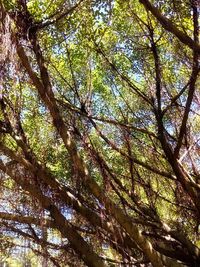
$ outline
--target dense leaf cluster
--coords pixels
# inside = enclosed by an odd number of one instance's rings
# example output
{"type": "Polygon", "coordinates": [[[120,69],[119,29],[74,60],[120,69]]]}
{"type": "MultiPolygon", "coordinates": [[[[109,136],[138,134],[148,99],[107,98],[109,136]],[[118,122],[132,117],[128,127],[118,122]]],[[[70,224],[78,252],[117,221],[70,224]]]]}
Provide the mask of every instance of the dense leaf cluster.
{"type": "Polygon", "coordinates": [[[165,1],[133,0],[126,1],[120,0],[97,1],[87,0],[72,1],[56,0],[52,1],[28,0],[0,0],[0,157],[0,234],[2,254],[11,256],[24,249],[27,254],[34,253],[41,261],[42,266],[89,266],[93,267],[114,266],[152,266],[157,267],[200,266],[200,250],[199,227],[200,216],[199,113],[200,97],[199,88],[199,13],[198,0],[165,1]]]}

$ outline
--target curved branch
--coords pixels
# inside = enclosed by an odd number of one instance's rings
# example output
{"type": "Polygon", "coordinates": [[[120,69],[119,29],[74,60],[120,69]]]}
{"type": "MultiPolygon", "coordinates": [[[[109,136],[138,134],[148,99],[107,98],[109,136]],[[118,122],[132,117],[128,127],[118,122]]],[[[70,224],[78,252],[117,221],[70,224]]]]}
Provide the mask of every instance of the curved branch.
{"type": "Polygon", "coordinates": [[[193,50],[196,50],[200,55],[200,45],[191,38],[176,27],[177,26],[173,24],[171,20],[162,15],[158,8],[151,4],[149,0],[139,0],[140,4],[141,2],[145,8],[152,13],[153,16],[157,18],[157,19],[160,23],[164,29],[170,32],[174,35],[183,43],[193,50]]]}

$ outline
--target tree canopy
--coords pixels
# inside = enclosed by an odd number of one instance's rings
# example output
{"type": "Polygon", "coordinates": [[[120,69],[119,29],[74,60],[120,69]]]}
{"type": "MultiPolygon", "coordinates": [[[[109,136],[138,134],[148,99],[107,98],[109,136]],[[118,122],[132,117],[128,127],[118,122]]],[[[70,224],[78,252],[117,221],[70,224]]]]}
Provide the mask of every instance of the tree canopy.
{"type": "Polygon", "coordinates": [[[144,266],[163,267],[200,266],[200,127],[199,56],[200,52],[199,35],[199,6],[197,0],[151,0],[72,0],[68,1],[62,0],[0,0],[0,201],[0,259],[19,254],[24,247],[28,254],[33,253],[42,259],[42,266],[88,266],[93,267],[116,266],[144,266]]]}

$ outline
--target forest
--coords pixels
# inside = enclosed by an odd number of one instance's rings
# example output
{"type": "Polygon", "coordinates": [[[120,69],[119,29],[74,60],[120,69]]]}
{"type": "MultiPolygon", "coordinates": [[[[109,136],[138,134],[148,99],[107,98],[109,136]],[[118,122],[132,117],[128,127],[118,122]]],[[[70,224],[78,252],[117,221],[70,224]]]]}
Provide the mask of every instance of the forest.
{"type": "Polygon", "coordinates": [[[198,0],[16,0],[0,0],[0,267],[7,267],[152,267],[200,267],[200,88],[199,65],[200,45],[199,41],[200,5],[198,0]]]}

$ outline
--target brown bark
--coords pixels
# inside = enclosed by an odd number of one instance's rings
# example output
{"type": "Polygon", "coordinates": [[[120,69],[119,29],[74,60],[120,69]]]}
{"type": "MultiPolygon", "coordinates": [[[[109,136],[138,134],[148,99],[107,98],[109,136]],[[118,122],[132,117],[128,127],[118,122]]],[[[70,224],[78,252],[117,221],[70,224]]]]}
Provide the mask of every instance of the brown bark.
{"type": "Polygon", "coordinates": [[[68,239],[71,245],[74,249],[81,257],[86,264],[90,267],[102,267],[106,266],[99,256],[93,251],[91,247],[77,232],[69,223],[61,213],[59,210],[48,197],[44,196],[41,191],[36,185],[34,186],[27,181],[25,181],[19,176],[14,172],[6,167],[3,163],[4,162],[0,161],[0,169],[5,173],[15,180],[16,183],[20,185],[23,189],[27,191],[40,202],[41,206],[45,209],[49,211],[52,218],[53,219],[57,229],[61,232],[62,235],[68,239]]]}
{"type": "Polygon", "coordinates": [[[104,204],[110,214],[114,216],[114,217],[133,239],[136,244],[140,247],[146,256],[151,262],[154,266],[158,267],[162,267],[163,263],[161,255],[154,250],[150,242],[145,239],[140,232],[137,227],[133,225],[130,218],[126,215],[110,201],[107,196],[104,195],[103,192],[95,181],[89,176],[87,168],[83,162],[80,156],[77,151],[76,146],[69,133],[63,121],[58,108],[52,91],[48,73],[46,68],[44,62],[39,46],[35,40],[33,40],[33,49],[36,55],[37,61],[40,69],[42,84],[36,75],[31,68],[28,58],[25,53],[24,50],[18,42],[17,45],[17,51],[20,59],[24,67],[27,71],[34,84],[38,91],[42,99],[48,108],[53,119],[53,123],[55,127],[59,133],[71,157],[73,163],[78,174],[80,178],[89,189],[92,194],[104,204]]]}
{"type": "Polygon", "coordinates": [[[184,33],[176,27],[176,25],[170,20],[163,16],[159,10],[159,9],[152,5],[150,1],[148,0],[139,0],[144,6],[145,8],[153,14],[153,16],[157,18],[157,19],[161,24],[163,28],[170,32],[174,35],[183,43],[189,47],[193,50],[195,50],[199,55],[200,53],[200,45],[191,38],[185,33],[184,33]]]}

